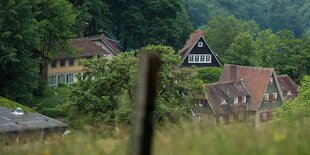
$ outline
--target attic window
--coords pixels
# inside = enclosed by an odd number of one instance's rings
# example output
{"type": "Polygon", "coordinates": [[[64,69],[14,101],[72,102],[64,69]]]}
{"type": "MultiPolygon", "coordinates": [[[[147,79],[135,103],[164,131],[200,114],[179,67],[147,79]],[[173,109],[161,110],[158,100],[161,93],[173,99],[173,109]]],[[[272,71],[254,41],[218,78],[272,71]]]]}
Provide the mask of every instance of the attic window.
{"type": "Polygon", "coordinates": [[[277,93],[273,93],[272,96],[273,94],[273,99],[277,99],[277,93]]]}
{"type": "Polygon", "coordinates": [[[198,42],[198,47],[203,47],[203,42],[198,42]]]}
{"type": "Polygon", "coordinates": [[[188,63],[211,63],[211,54],[189,54],[188,57],[188,63]]]}
{"type": "Polygon", "coordinates": [[[224,99],[222,99],[221,103],[222,105],[227,104],[226,100],[224,99]]]}
{"type": "Polygon", "coordinates": [[[269,80],[269,84],[273,84],[273,78],[270,78],[269,80]]]}
{"type": "Polygon", "coordinates": [[[238,102],[238,97],[234,97],[234,104],[237,104],[238,102]]]}
{"type": "Polygon", "coordinates": [[[264,101],[268,101],[269,99],[269,94],[264,94],[264,101]]]}
{"type": "Polygon", "coordinates": [[[245,103],[246,101],[246,96],[242,96],[242,103],[245,103]]]}

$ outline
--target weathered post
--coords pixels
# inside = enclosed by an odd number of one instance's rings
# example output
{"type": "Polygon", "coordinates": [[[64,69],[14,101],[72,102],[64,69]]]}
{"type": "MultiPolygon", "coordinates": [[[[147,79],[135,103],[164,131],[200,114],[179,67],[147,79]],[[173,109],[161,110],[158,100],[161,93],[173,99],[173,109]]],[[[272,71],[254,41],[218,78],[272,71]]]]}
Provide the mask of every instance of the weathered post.
{"type": "Polygon", "coordinates": [[[132,133],[132,137],[130,155],[151,155],[151,148],[153,132],[152,115],[153,115],[154,105],[156,94],[157,85],[159,74],[160,63],[158,55],[152,54],[141,54],[139,57],[139,70],[137,80],[137,85],[136,100],[134,106],[134,119],[132,133]]]}

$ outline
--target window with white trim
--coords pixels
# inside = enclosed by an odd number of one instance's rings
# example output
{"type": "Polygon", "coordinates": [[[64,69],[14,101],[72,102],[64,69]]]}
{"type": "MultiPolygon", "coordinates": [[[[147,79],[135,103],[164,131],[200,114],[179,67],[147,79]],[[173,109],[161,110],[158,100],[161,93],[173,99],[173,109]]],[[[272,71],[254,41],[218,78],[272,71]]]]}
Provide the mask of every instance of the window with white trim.
{"type": "Polygon", "coordinates": [[[194,55],[190,54],[189,53],[188,60],[189,63],[194,62],[194,55]]]}
{"type": "Polygon", "coordinates": [[[245,103],[246,101],[246,96],[242,96],[242,103],[245,103]]]}
{"type": "Polygon", "coordinates": [[[69,83],[69,84],[74,82],[74,74],[73,73],[69,73],[68,75],[67,73],[67,83],[69,83]]]}
{"type": "Polygon", "coordinates": [[[277,93],[273,93],[272,96],[273,94],[273,99],[277,99],[277,93]]]}
{"type": "Polygon", "coordinates": [[[56,76],[54,75],[48,77],[48,82],[49,86],[56,86],[57,85],[56,76]]]}
{"type": "Polygon", "coordinates": [[[59,85],[61,82],[62,84],[66,82],[66,75],[65,74],[61,74],[59,75],[58,76],[58,81],[59,85]]]}
{"type": "Polygon", "coordinates": [[[273,79],[272,76],[269,80],[269,84],[273,84],[273,79]]]}
{"type": "Polygon", "coordinates": [[[224,121],[223,116],[220,116],[219,118],[219,122],[220,124],[224,124],[224,121]]]}
{"type": "Polygon", "coordinates": [[[264,101],[268,101],[269,99],[269,94],[264,94],[264,101]]]}
{"type": "Polygon", "coordinates": [[[189,54],[188,57],[188,63],[211,63],[211,54],[189,54]]]}
{"type": "Polygon", "coordinates": [[[229,116],[229,121],[230,123],[233,122],[233,115],[231,113],[229,116]]]}
{"type": "Polygon", "coordinates": [[[198,47],[203,47],[203,42],[198,42],[198,47]]]}
{"type": "Polygon", "coordinates": [[[238,102],[238,97],[234,97],[234,104],[237,104],[238,102]]]}
{"type": "Polygon", "coordinates": [[[263,112],[265,113],[262,113],[262,120],[267,120],[267,113],[263,112]]]}

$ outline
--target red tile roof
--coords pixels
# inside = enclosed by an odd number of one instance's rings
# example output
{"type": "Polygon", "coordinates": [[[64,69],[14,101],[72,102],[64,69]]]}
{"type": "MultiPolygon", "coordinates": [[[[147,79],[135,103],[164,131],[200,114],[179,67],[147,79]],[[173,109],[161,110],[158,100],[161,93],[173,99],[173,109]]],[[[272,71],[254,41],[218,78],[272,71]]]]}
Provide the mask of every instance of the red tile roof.
{"type": "Polygon", "coordinates": [[[284,98],[287,99],[293,98],[297,96],[298,94],[298,86],[296,84],[289,76],[285,74],[286,75],[278,75],[277,78],[279,82],[284,98]]]}
{"type": "Polygon", "coordinates": [[[208,90],[207,97],[208,102],[212,109],[215,115],[216,114],[230,114],[234,112],[239,111],[246,110],[246,104],[244,104],[232,105],[231,100],[235,97],[249,96],[250,94],[244,84],[243,81],[236,81],[232,82],[228,81],[230,82],[219,82],[210,84],[207,86],[208,90]],[[223,99],[225,100],[227,104],[222,104],[223,99]]]}
{"type": "MultiPolygon", "coordinates": [[[[74,48],[73,50],[79,50],[80,53],[78,57],[86,57],[98,55],[109,54],[109,53],[100,47],[95,43],[89,39],[85,38],[77,38],[75,39],[71,39],[70,42],[70,46],[74,48]]],[[[64,53],[60,53],[58,59],[63,59],[71,57],[64,54],[64,53]]]]}
{"type": "MultiPolygon", "coordinates": [[[[270,77],[273,75],[276,77],[275,73],[273,68],[267,68],[249,67],[236,65],[226,64],[224,68],[223,72],[220,78],[220,82],[229,81],[235,81],[240,80],[242,79],[251,96],[251,101],[249,105],[249,110],[252,111],[257,111],[259,108],[262,102],[264,94],[268,86],[270,77]]],[[[275,77],[276,83],[278,88],[280,89],[278,85],[277,79],[275,77]]],[[[281,92],[280,95],[281,99],[283,99],[282,94],[281,92]]]]}

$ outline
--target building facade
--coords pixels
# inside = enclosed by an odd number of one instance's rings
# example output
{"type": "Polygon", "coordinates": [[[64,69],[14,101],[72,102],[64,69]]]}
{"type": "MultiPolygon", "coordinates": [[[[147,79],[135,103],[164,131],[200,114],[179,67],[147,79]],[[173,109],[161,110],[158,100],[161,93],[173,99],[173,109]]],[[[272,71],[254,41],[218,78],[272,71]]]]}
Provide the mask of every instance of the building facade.
{"type": "Polygon", "coordinates": [[[105,57],[112,60],[112,57],[122,52],[118,47],[118,42],[114,40],[110,39],[104,34],[99,35],[90,36],[83,38],[78,38],[70,40],[70,46],[74,49],[75,53],[74,55],[66,55],[62,53],[55,59],[50,63],[48,65],[48,86],[57,86],[60,84],[70,84],[78,81],[77,80],[76,75],[82,73],[83,68],[79,62],[84,59],[95,57],[105,57]]]}

